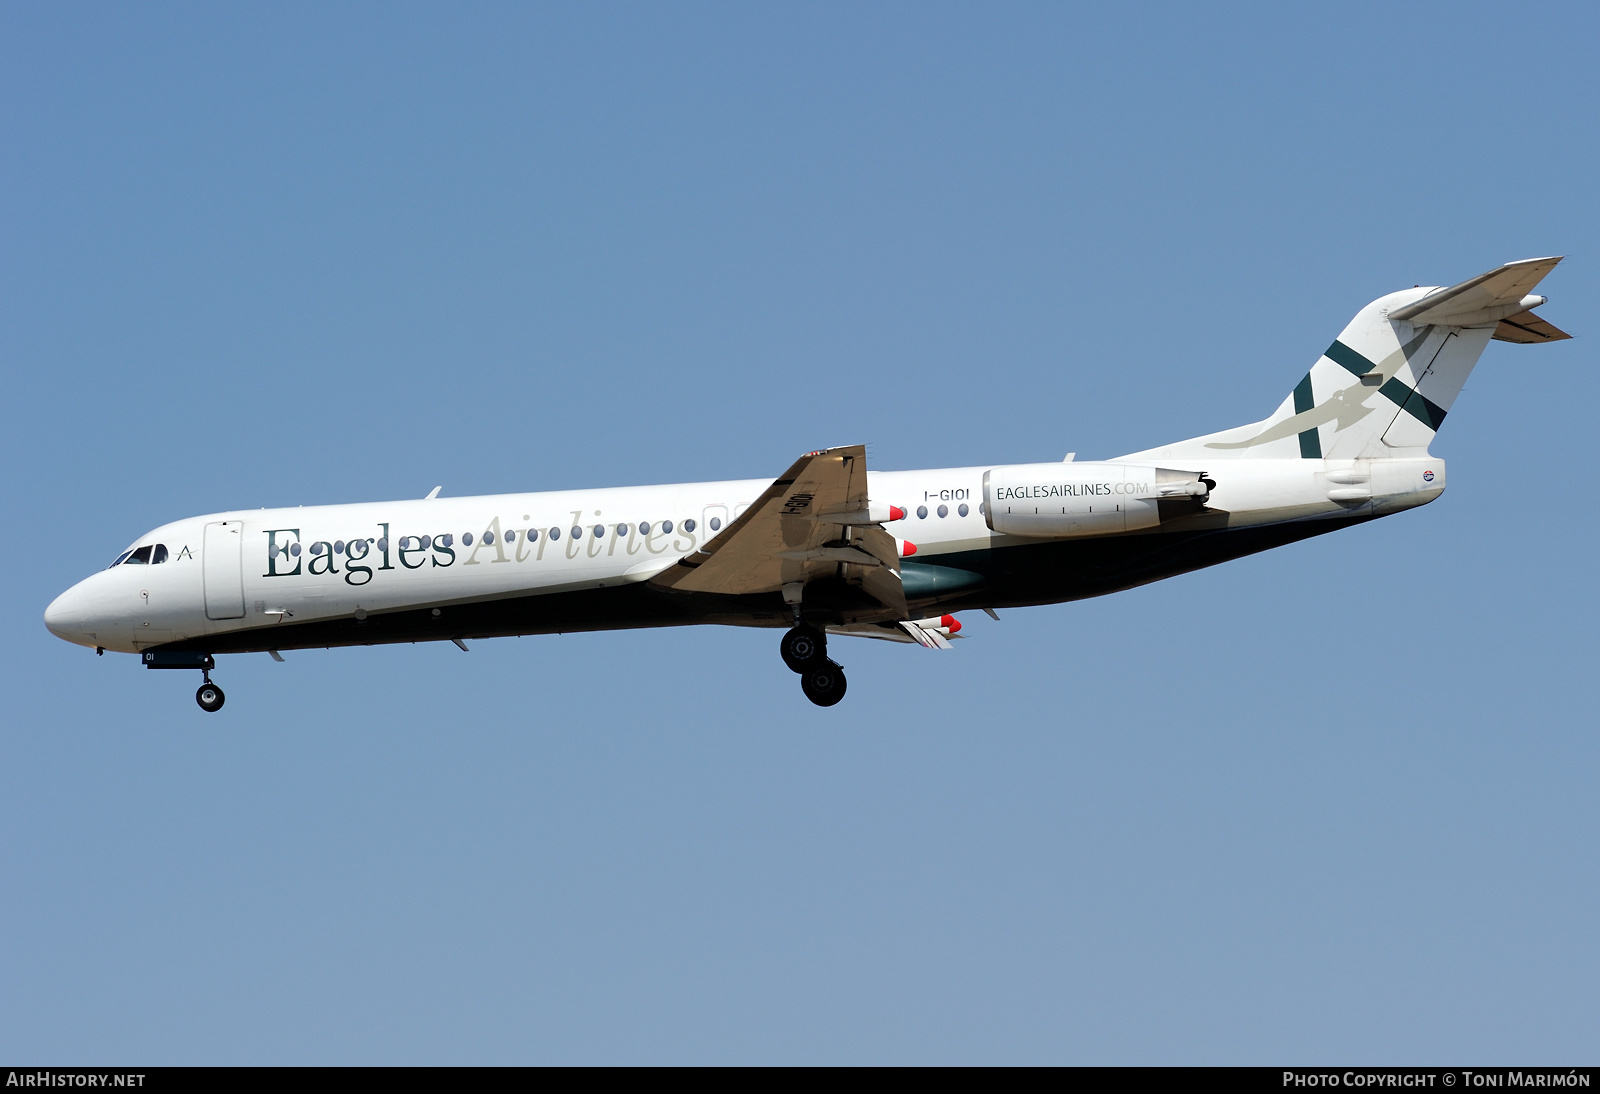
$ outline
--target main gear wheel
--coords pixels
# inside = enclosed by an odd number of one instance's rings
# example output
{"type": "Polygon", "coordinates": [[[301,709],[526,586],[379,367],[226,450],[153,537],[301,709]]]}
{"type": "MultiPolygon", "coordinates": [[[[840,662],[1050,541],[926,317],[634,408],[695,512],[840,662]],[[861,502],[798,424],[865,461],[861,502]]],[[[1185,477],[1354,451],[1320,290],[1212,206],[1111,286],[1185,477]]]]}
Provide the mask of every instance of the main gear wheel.
{"type": "Polygon", "coordinates": [[[810,701],[821,707],[830,707],[838,703],[845,695],[847,683],[842,667],[831,660],[826,660],[822,666],[801,673],[801,683],[803,692],[810,701]]]}
{"type": "Polygon", "coordinates": [[[786,632],[781,641],[780,654],[786,666],[796,673],[803,673],[820,666],[827,660],[825,632],[805,624],[800,624],[786,632]]]}

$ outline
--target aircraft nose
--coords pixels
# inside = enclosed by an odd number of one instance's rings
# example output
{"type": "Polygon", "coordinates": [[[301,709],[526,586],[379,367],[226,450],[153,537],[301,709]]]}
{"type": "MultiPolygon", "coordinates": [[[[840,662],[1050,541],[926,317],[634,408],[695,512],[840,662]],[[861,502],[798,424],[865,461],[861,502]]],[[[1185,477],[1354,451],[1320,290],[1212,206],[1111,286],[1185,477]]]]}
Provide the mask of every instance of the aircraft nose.
{"type": "Polygon", "coordinates": [[[81,642],[80,633],[87,618],[85,599],[80,586],[74,586],[55,598],[44,613],[45,626],[55,635],[65,640],[81,642]]]}

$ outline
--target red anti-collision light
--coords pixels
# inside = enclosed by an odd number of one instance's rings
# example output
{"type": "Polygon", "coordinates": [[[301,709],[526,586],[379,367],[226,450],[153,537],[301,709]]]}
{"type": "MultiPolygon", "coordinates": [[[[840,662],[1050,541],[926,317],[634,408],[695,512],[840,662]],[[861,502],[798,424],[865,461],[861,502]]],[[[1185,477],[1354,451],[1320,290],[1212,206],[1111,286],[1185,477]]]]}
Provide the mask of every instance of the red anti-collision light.
{"type": "Polygon", "coordinates": [[[962,628],[962,624],[950,614],[942,615],[940,620],[941,626],[947,629],[951,635],[959,632],[962,628]]]}
{"type": "Polygon", "coordinates": [[[906,511],[899,507],[891,505],[889,508],[889,522],[900,521],[906,517],[906,511]]]}

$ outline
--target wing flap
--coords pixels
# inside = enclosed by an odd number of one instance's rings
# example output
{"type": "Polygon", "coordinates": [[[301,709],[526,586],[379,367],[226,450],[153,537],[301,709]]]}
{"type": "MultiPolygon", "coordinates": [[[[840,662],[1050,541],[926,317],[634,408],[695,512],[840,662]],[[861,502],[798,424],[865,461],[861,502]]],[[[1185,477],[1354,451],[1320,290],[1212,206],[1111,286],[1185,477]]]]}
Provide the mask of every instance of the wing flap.
{"type": "Polygon", "coordinates": [[[882,640],[905,644],[917,644],[917,640],[893,623],[856,623],[844,625],[832,625],[825,628],[828,635],[855,637],[882,640]]]}
{"type": "Polygon", "coordinates": [[[949,640],[936,629],[923,626],[920,621],[900,621],[899,626],[915,640],[926,648],[949,650],[953,648],[949,640]]]}

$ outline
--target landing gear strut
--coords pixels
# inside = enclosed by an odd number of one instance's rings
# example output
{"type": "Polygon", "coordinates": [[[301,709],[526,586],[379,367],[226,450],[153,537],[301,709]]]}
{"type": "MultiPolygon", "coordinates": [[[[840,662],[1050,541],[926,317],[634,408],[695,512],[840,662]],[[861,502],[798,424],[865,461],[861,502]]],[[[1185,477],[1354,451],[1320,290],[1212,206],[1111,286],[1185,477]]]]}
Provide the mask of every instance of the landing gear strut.
{"type": "Polygon", "coordinates": [[[846,680],[842,667],[827,657],[827,640],[825,631],[806,623],[802,615],[803,582],[793,582],[784,584],[782,591],[784,602],[793,611],[794,625],[783,637],[780,644],[780,654],[786,666],[801,676],[802,691],[810,701],[819,706],[830,707],[836,704],[845,696],[846,680]]]}

